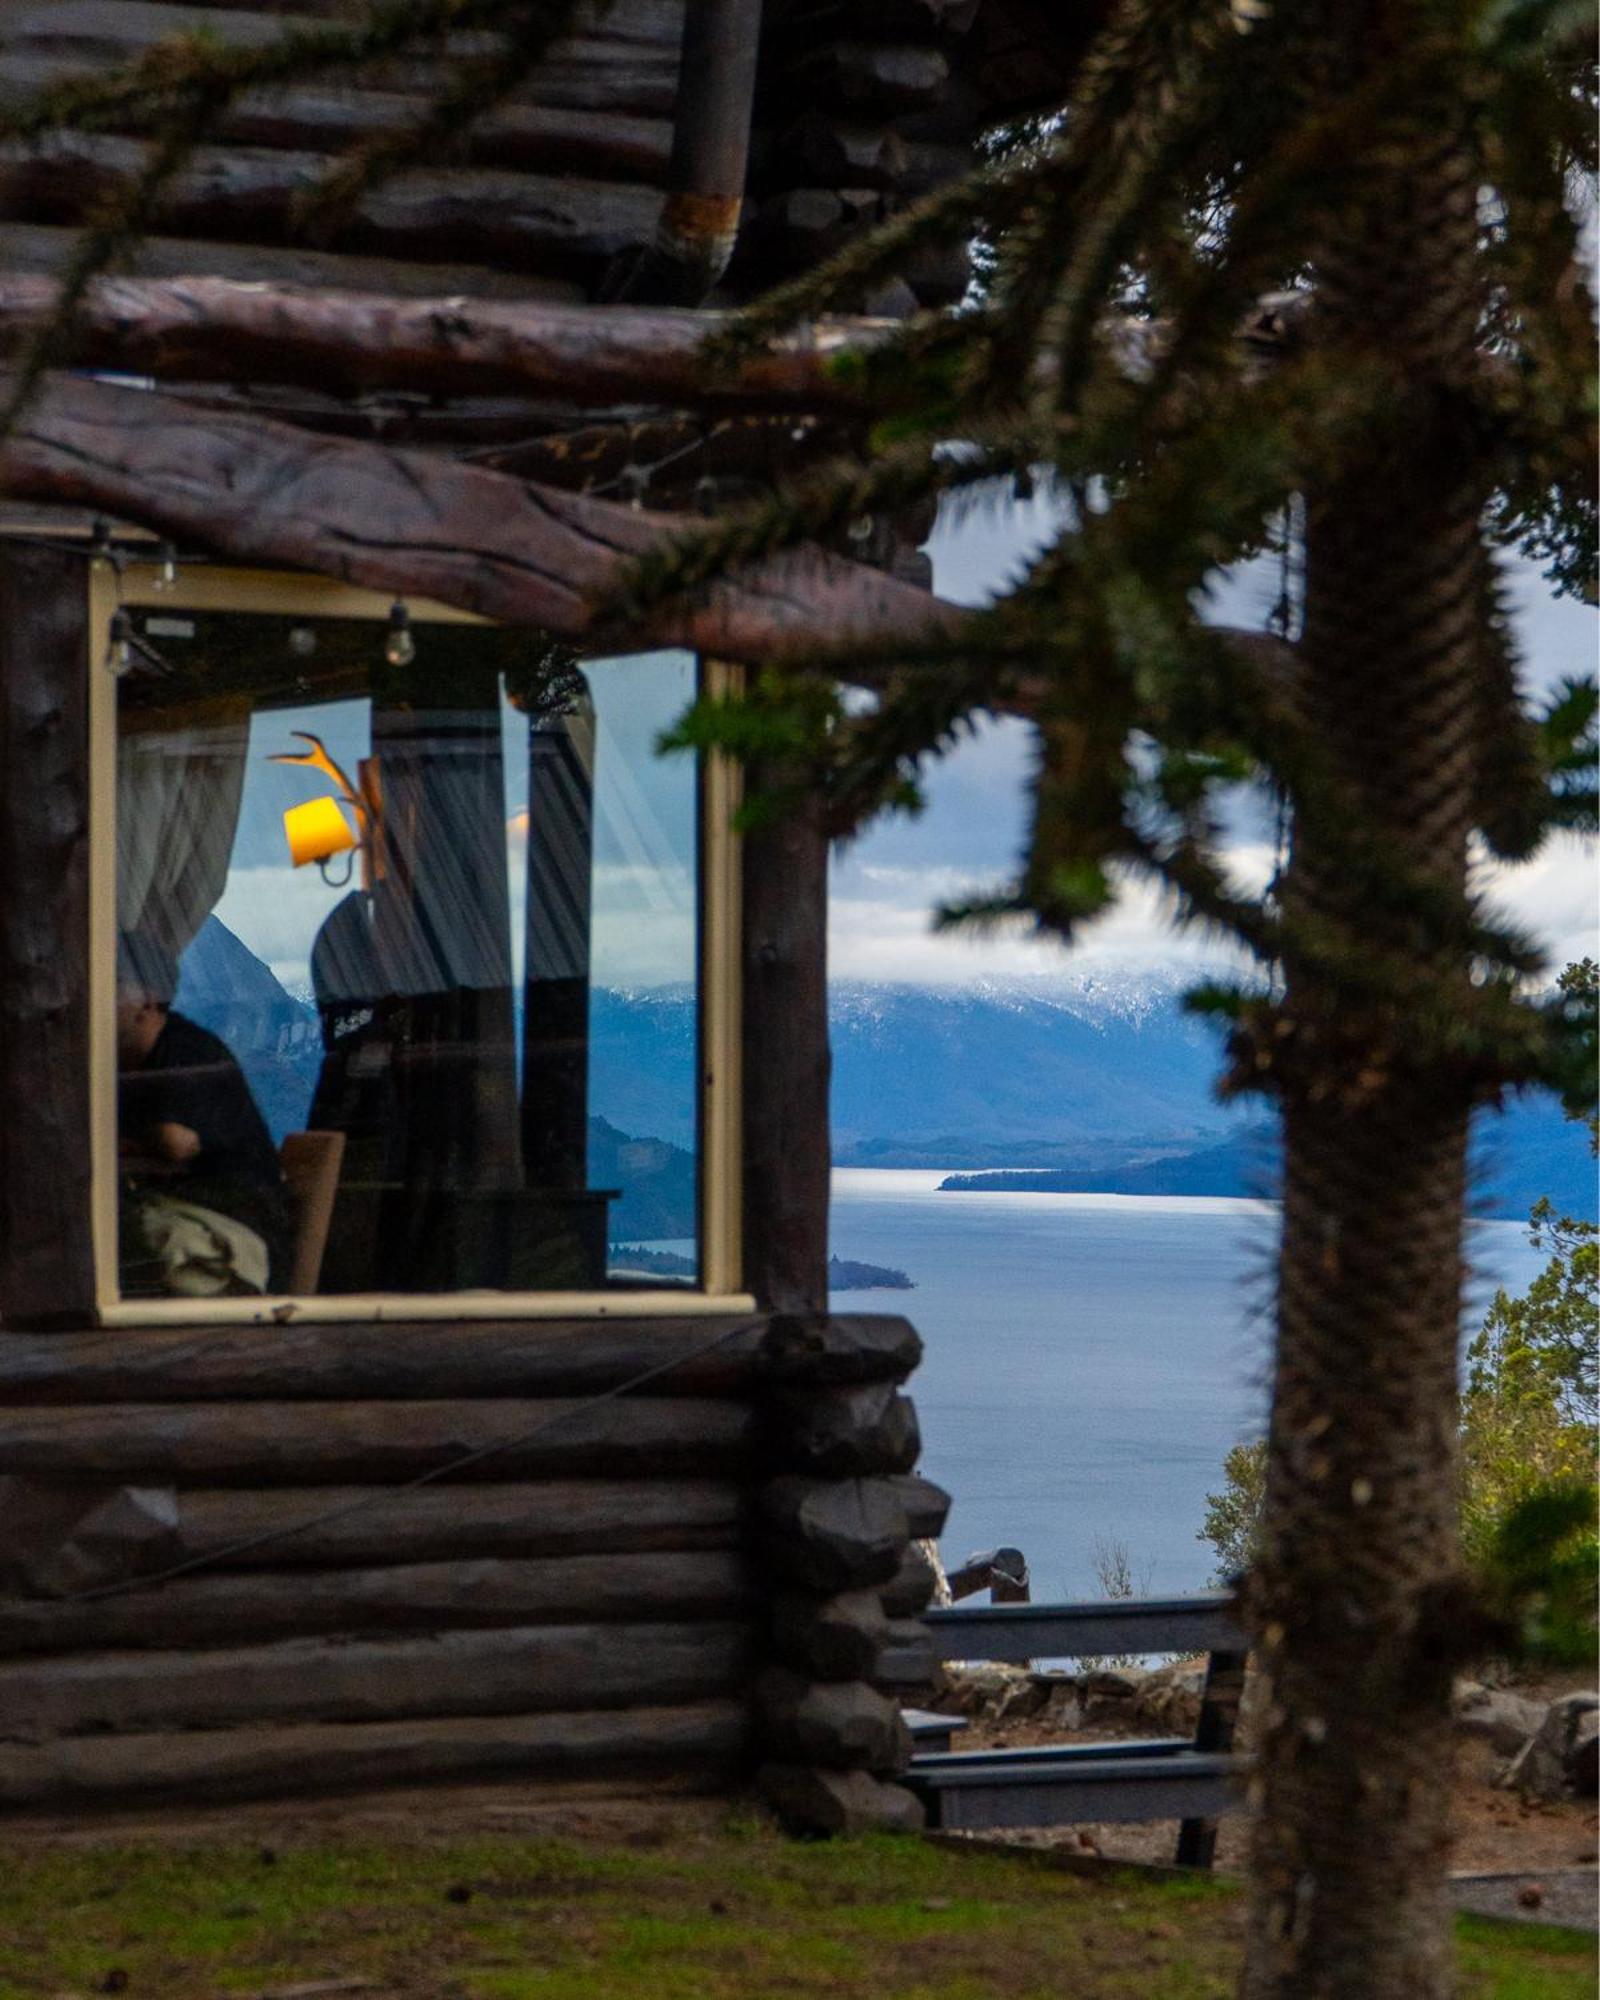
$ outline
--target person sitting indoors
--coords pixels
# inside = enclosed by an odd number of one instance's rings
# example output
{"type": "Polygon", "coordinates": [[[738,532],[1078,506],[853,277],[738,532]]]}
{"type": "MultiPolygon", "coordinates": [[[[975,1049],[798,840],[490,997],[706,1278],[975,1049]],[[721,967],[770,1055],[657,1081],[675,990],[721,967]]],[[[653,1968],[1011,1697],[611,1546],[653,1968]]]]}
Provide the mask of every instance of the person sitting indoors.
{"type": "Polygon", "coordinates": [[[116,1021],[119,1074],[120,1236],[121,1285],[124,1294],[217,1296],[280,1290],[289,1268],[291,1230],[287,1194],[277,1152],[239,1064],[220,1038],[172,1009],[179,973],[172,953],[148,935],[124,932],[118,939],[116,1021]]]}

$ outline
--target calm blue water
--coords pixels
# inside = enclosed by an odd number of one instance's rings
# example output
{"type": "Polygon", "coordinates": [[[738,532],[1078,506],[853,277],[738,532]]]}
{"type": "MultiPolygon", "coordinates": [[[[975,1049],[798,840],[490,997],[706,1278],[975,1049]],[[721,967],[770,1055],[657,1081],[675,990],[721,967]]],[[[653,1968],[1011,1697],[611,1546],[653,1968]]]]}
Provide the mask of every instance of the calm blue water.
{"type": "MultiPolygon", "coordinates": [[[[1194,1539],[1227,1449],[1258,1426],[1264,1407],[1270,1277],[1278,1217],[1272,1205],[1224,1199],[937,1193],[942,1172],[842,1169],[835,1172],[831,1246],[839,1255],[906,1269],[916,1291],[834,1294],[841,1309],[904,1311],[920,1329],[928,1351],[912,1386],[924,1437],[923,1469],[955,1497],[943,1544],[946,1562],[1007,1542],[1029,1557],[1036,1598],[1101,1595],[1091,1560],[1096,1537],[1125,1543],[1137,1588],[1160,1594],[1204,1588],[1214,1566],[1211,1547],[1194,1539]]],[[[1498,1221],[1473,1228],[1474,1325],[1497,1283],[1521,1291],[1541,1267],[1519,1224],[1498,1221]]]]}

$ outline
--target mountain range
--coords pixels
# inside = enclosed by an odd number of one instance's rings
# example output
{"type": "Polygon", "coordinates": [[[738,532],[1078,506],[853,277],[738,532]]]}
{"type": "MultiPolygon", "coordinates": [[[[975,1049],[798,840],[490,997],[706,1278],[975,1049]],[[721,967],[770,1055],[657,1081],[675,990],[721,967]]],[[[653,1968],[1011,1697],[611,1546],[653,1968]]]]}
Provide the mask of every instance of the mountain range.
{"type": "MultiPolygon", "coordinates": [[[[1220,1060],[1216,1030],[1182,1010],[1182,993],[1194,975],[1139,970],[1044,981],[982,982],[957,989],[837,983],[830,999],[835,1160],[841,1166],[934,1167],[969,1179],[983,1170],[1028,1175],[1027,1185],[1072,1191],[1240,1195],[1271,1194],[1276,1174],[1276,1132],[1261,1103],[1221,1106],[1212,1094],[1220,1060]]],[[[692,1234],[696,1045],[693,998],[686,988],[634,992],[597,989],[591,1000],[591,1183],[627,1189],[616,1218],[620,1236],[655,1238],[692,1234]]],[[[320,1051],[314,1012],[213,918],[185,958],[179,1008],[224,1034],[238,1051],[276,1134],[303,1120],[320,1051]]],[[[1542,1093],[1480,1118],[1475,1147],[1474,1205],[1481,1214],[1520,1217],[1544,1194],[1566,1213],[1594,1217],[1597,1185],[1586,1133],[1542,1093]]]]}

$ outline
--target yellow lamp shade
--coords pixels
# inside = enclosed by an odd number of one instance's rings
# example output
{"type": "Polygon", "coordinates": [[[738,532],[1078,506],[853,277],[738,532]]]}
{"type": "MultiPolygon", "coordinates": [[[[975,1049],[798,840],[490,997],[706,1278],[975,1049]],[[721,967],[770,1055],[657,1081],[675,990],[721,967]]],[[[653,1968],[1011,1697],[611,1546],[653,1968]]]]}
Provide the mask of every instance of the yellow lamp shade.
{"type": "Polygon", "coordinates": [[[336,799],[328,794],[287,809],[284,814],[285,833],[294,867],[324,861],[336,854],[355,848],[358,841],[336,799]]]}

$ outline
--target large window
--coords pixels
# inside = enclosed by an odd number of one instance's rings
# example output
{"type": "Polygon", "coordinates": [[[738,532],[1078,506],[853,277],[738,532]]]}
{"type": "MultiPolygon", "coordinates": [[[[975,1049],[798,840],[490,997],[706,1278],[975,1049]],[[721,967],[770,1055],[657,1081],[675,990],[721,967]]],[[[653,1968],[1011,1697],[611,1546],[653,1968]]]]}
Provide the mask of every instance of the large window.
{"type": "Polygon", "coordinates": [[[535,635],[412,615],[334,616],[313,609],[231,609],[210,600],[134,603],[114,622],[117,1150],[116,1285],[122,1299],[699,1289],[705,1279],[701,1207],[703,839],[699,776],[692,758],[658,756],[655,741],[694,695],[697,662],[681,651],[583,660],[535,635]]]}

